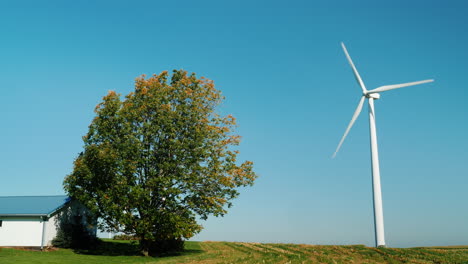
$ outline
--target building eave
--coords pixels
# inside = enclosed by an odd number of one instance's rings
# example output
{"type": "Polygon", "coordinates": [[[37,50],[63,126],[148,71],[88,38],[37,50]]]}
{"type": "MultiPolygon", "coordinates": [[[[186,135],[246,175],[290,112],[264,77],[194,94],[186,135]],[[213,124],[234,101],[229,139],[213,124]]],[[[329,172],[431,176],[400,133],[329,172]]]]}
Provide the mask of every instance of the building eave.
{"type": "Polygon", "coordinates": [[[0,214],[0,217],[46,217],[49,215],[45,214],[0,214]]]}

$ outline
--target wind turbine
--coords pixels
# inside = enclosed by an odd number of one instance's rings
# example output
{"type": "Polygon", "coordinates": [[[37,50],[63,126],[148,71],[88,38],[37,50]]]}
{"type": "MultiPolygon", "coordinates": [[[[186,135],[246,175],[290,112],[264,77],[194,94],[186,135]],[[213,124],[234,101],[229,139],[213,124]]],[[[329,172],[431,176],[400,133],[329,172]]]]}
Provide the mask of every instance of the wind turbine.
{"type": "Polygon", "coordinates": [[[367,90],[351,58],[348,53],[344,43],[341,43],[342,47],[352,69],[355,77],[362,90],[362,96],[347,128],[337,147],[333,157],[334,158],[341,147],[346,137],[362,109],[365,99],[368,98],[369,112],[370,142],[371,150],[372,177],[373,187],[374,222],[375,232],[375,242],[377,247],[385,247],[383,212],[379,165],[378,152],[376,129],[375,118],[374,101],[380,98],[380,92],[411,86],[432,82],[434,81],[432,79],[407,83],[381,86],[372,90],[367,90]]]}

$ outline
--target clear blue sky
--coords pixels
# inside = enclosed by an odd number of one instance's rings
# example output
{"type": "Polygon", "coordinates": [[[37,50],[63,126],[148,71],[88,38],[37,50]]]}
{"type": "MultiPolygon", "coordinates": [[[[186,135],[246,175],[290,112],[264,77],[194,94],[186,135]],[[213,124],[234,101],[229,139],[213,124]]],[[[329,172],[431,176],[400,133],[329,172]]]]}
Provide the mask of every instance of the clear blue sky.
{"type": "Polygon", "coordinates": [[[336,159],[331,156],[359,100],[360,91],[340,46],[344,42],[369,89],[384,85],[434,78],[434,83],[387,92],[375,103],[380,152],[384,210],[387,244],[391,246],[416,246],[468,244],[468,105],[468,5],[463,1],[351,1],[270,1],[143,1],[5,1],[0,4],[0,87],[1,91],[0,170],[0,195],[38,195],[63,194],[62,179],[71,171],[74,158],[82,149],[81,137],[86,133],[96,105],[109,89],[125,94],[132,90],[134,77],[182,68],[214,80],[227,99],[219,111],[237,117],[243,141],[240,147],[242,158],[252,160],[260,177],[254,187],[244,189],[225,218],[213,218],[204,223],[205,230],[193,239],[240,241],[307,243],[316,244],[373,244],[372,199],[367,106],[353,128],[336,159]]]}

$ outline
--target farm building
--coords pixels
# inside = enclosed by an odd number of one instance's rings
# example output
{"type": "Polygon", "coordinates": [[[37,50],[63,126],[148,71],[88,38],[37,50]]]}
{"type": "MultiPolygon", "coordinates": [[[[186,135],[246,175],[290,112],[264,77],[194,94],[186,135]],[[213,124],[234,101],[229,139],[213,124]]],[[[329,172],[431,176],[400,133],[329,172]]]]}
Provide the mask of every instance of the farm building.
{"type": "MultiPolygon", "coordinates": [[[[64,224],[65,219],[70,219],[70,217],[63,217],[73,215],[72,219],[78,219],[86,224],[85,214],[81,213],[84,209],[71,200],[68,196],[60,195],[62,196],[10,196],[0,197],[0,246],[27,247],[38,247],[42,248],[50,245],[57,234],[59,227],[64,224]],[[73,208],[79,208],[77,211],[73,208]]],[[[96,231],[94,228],[94,235],[96,231]]]]}

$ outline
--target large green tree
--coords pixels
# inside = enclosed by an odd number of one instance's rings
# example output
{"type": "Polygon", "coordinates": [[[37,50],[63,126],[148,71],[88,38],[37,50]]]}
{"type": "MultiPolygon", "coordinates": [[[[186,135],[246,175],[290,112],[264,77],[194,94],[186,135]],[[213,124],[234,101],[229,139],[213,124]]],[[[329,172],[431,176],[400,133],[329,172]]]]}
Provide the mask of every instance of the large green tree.
{"type": "Polygon", "coordinates": [[[181,246],[183,240],[191,237],[200,231],[202,227],[196,222],[197,218],[206,219],[209,215],[223,216],[231,205],[231,200],[239,195],[238,187],[252,185],[257,176],[252,169],[253,163],[249,161],[238,163],[236,159],[239,152],[234,148],[240,143],[240,137],[234,133],[235,118],[230,115],[221,117],[215,110],[223,98],[219,90],[215,89],[213,81],[203,78],[199,78],[182,70],[174,70],[171,77],[166,71],[148,78],[143,76],[136,79],[134,92],[127,95],[123,101],[117,93],[110,91],[97,106],[95,110],[96,115],[89,127],[89,132],[83,137],[84,149],[75,160],[73,172],[65,178],[64,187],[69,195],[80,201],[102,219],[101,229],[114,232],[119,231],[139,237],[143,255],[154,255],[161,251],[173,249],[174,245],[181,246]]]}

